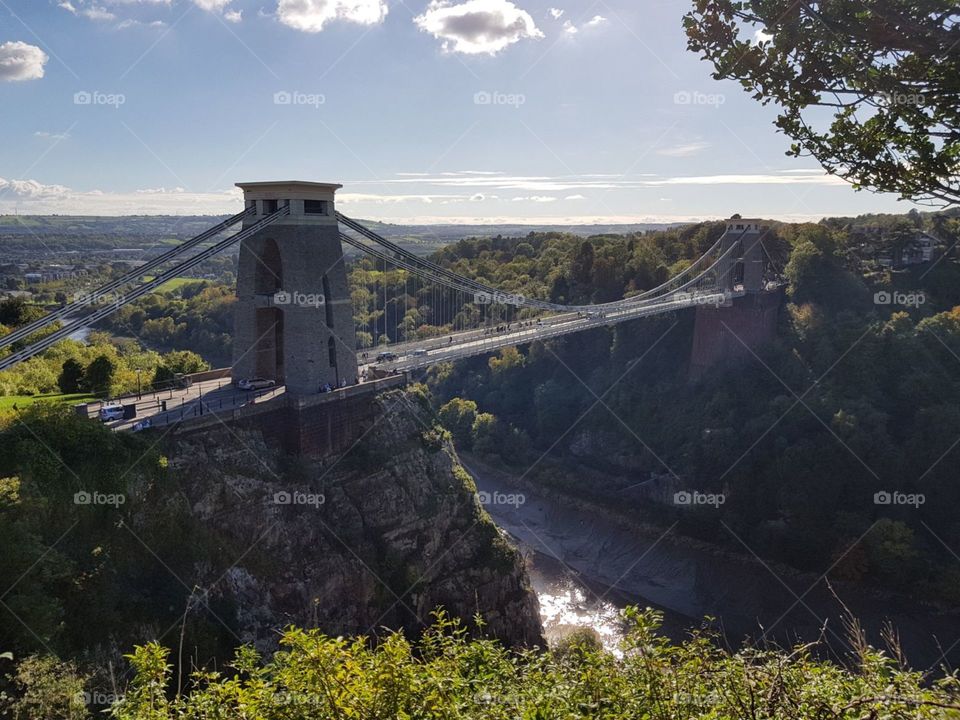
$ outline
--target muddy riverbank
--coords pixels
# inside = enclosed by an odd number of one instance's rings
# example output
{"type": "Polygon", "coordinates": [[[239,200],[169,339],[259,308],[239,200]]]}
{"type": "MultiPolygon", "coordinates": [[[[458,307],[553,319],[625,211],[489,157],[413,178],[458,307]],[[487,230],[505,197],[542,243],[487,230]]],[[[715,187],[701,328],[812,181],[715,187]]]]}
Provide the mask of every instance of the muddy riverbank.
{"type": "Polygon", "coordinates": [[[916,668],[936,667],[945,662],[954,667],[960,660],[960,615],[917,604],[906,598],[884,595],[853,586],[835,585],[832,590],[821,578],[764,563],[746,548],[742,557],[679,536],[668,526],[633,525],[629,519],[585,502],[545,492],[467,454],[462,460],[476,479],[482,501],[499,526],[509,533],[528,557],[533,583],[540,597],[548,640],[575,626],[595,627],[610,648],[623,631],[616,613],[627,604],[656,607],[665,613],[665,633],[678,640],[710,616],[730,647],[738,647],[746,638],[785,645],[823,637],[829,653],[839,658],[848,653],[844,605],[860,620],[872,644],[883,647],[882,632],[887,622],[896,629],[909,662],[916,668]]]}

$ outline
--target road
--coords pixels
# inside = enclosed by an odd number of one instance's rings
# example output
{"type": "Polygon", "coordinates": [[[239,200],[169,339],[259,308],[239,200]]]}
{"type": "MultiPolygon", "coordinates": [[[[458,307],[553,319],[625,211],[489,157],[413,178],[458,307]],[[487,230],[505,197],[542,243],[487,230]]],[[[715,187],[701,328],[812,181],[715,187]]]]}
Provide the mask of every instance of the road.
{"type": "MultiPolygon", "coordinates": [[[[537,321],[514,322],[502,329],[476,329],[424,340],[407,342],[358,352],[358,364],[363,378],[372,377],[371,369],[375,366],[380,372],[399,373],[426,368],[437,363],[453,361],[494,352],[502,348],[543,340],[593,328],[612,325],[639,318],[701,305],[716,304],[729,299],[721,293],[691,294],[655,304],[628,306],[602,314],[585,315],[572,313],[553,316],[537,321]],[[395,353],[398,357],[394,362],[375,363],[376,354],[383,351],[395,353]]],[[[276,398],[286,392],[283,386],[255,392],[236,390],[229,377],[195,383],[192,387],[144,394],[140,398],[130,397],[119,400],[125,405],[136,404],[137,418],[112,422],[107,425],[116,430],[138,430],[146,418],[152,426],[158,427],[225,410],[231,410],[276,398]]],[[[92,403],[86,407],[89,417],[96,417],[102,403],[92,403]]]]}

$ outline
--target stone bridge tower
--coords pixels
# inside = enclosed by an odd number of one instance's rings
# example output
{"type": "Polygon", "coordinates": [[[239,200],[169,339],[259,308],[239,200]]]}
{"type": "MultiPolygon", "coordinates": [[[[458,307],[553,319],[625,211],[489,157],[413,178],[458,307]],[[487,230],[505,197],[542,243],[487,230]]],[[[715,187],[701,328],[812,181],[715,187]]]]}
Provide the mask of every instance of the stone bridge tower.
{"type": "Polygon", "coordinates": [[[264,377],[286,385],[288,392],[299,395],[316,394],[325,383],[335,386],[356,381],[358,374],[355,327],[334,202],[335,192],[341,185],[294,181],[282,182],[240,183],[246,207],[256,210],[243,221],[245,228],[286,206],[290,213],[243,242],[240,250],[235,317],[233,378],[264,377]]]}
{"type": "Polygon", "coordinates": [[[743,295],[734,298],[731,305],[724,307],[697,306],[689,370],[689,377],[694,380],[703,376],[711,367],[727,364],[756,362],[753,354],[776,337],[779,312],[783,297],[782,287],[767,288],[765,278],[766,254],[762,243],[769,237],[770,227],[763,221],[735,216],[727,221],[725,233],[721,238],[720,255],[735,247],[727,261],[721,282],[725,290],[743,290],[743,295]]]}
{"type": "Polygon", "coordinates": [[[765,251],[762,243],[770,230],[769,225],[760,220],[735,217],[727,222],[727,227],[721,239],[720,256],[726,253],[733,245],[740,244],[740,250],[734,250],[726,263],[734,265],[733,272],[724,274],[725,289],[733,290],[735,286],[741,285],[747,294],[759,293],[764,290],[765,251]]]}

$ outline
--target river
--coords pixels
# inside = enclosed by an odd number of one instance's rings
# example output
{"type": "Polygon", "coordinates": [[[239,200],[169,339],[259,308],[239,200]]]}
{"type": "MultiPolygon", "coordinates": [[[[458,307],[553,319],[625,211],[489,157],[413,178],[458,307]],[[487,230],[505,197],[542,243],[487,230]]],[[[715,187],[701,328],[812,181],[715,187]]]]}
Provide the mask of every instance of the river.
{"type": "Polygon", "coordinates": [[[615,651],[626,629],[618,612],[628,604],[658,608],[664,615],[664,634],[678,641],[710,615],[728,647],[737,648],[748,638],[785,645],[824,638],[824,654],[840,659],[849,656],[844,604],[860,622],[872,644],[883,648],[882,631],[887,622],[896,628],[906,657],[914,668],[922,669],[960,662],[960,613],[939,613],[902,598],[893,598],[846,586],[832,590],[818,578],[772,568],[745,549],[742,557],[700,546],[668,532],[641,531],[602,512],[559,501],[526,485],[520,487],[514,477],[483,465],[474,458],[463,459],[475,480],[487,511],[514,540],[527,559],[532,583],[539,598],[546,637],[551,643],[576,626],[597,629],[605,646],[615,651]]]}

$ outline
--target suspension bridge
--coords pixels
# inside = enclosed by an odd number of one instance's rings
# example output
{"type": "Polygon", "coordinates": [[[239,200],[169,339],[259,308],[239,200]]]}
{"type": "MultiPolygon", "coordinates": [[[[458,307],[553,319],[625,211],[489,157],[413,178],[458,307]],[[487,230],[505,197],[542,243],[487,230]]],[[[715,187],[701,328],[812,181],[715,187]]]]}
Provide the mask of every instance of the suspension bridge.
{"type": "Polygon", "coordinates": [[[179,416],[165,403],[148,399],[137,416],[176,422],[204,413],[205,391],[207,410],[231,410],[284,394],[299,398],[342,392],[383,378],[531,342],[689,308],[729,306],[743,296],[765,292],[768,285],[763,238],[769,229],[759,221],[732,218],[722,236],[687,268],[657,286],[616,301],[592,304],[563,304],[498,287],[467,277],[398,245],[335,209],[335,194],[341,185],[300,182],[239,183],[244,193],[245,210],[91,292],[80,294],[61,308],[0,338],[0,350],[12,348],[0,361],[0,371],[22,363],[202,264],[206,259],[240,245],[234,337],[233,381],[255,378],[274,385],[261,394],[242,393],[218,377],[216,387],[204,384],[181,397],[179,416]],[[366,298],[349,286],[344,247],[361,257],[382,277],[382,297],[366,298]]]}

